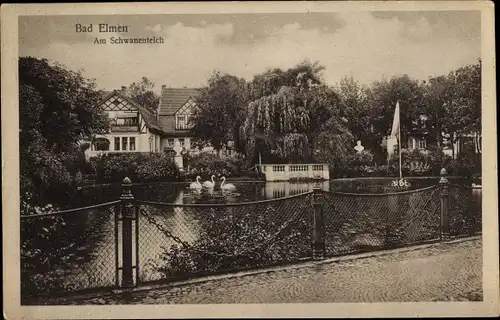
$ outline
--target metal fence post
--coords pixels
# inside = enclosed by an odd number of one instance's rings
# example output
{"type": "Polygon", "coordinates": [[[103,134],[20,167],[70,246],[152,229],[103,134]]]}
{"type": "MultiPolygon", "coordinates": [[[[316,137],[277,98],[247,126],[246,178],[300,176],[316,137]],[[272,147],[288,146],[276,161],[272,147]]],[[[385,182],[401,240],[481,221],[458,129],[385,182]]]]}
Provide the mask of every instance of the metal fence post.
{"type": "Polygon", "coordinates": [[[440,173],[441,177],[439,182],[440,190],[440,240],[443,241],[449,240],[450,236],[449,229],[449,214],[448,209],[449,187],[449,181],[446,176],[447,176],[447,172],[445,168],[442,168],[440,173]]]}
{"type": "Polygon", "coordinates": [[[321,260],[325,258],[325,228],[323,212],[323,196],[321,187],[314,187],[313,190],[313,241],[312,245],[313,253],[313,260],[321,260]]]}
{"type": "Polygon", "coordinates": [[[134,287],[133,272],[133,242],[132,221],[135,219],[134,214],[134,198],[131,191],[131,180],[127,177],[122,180],[121,205],[122,227],[122,287],[134,287]]]}

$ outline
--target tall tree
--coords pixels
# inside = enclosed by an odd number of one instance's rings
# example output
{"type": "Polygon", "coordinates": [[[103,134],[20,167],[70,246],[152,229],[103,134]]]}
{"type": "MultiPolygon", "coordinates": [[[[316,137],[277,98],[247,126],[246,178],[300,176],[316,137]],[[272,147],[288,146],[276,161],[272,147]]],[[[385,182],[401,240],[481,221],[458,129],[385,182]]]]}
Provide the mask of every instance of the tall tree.
{"type": "Polygon", "coordinates": [[[429,116],[428,123],[432,133],[431,136],[439,149],[442,145],[443,122],[445,121],[444,105],[445,103],[445,93],[449,90],[451,83],[447,76],[439,76],[428,79],[425,88],[425,103],[427,110],[427,115],[429,116]]]}
{"type": "Polygon", "coordinates": [[[140,80],[129,85],[126,91],[126,94],[135,101],[153,113],[156,113],[158,108],[160,98],[154,91],[155,83],[146,77],[142,77],[140,80]]]}
{"type": "Polygon", "coordinates": [[[77,141],[108,129],[108,121],[102,110],[96,106],[100,98],[94,81],[84,78],[80,72],[71,71],[58,64],[50,64],[47,60],[28,57],[19,58],[20,116],[21,141],[29,142],[29,138],[22,135],[27,134],[35,134],[33,130],[45,140],[44,149],[56,152],[69,151],[77,141]]]}
{"type": "MultiPolygon", "coordinates": [[[[372,135],[378,146],[382,141],[383,137],[387,135],[390,131],[395,109],[395,105],[399,100],[400,110],[401,132],[401,140],[403,148],[409,136],[427,134],[428,130],[426,125],[427,113],[425,106],[424,93],[423,84],[416,80],[412,79],[406,75],[393,77],[389,80],[378,81],[373,83],[367,91],[372,124],[374,129],[372,135]]],[[[377,157],[379,162],[385,157],[377,157]]]]}
{"type": "MultiPolygon", "coordinates": [[[[242,135],[246,138],[248,156],[253,158],[260,153],[263,157],[276,161],[308,161],[314,158],[316,140],[320,132],[325,129],[328,122],[332,117],[339,118],[338,109],[338,97],[334,90],[323,83],[321,76],[322,67],[316,63],[312,64],[306,61],[293,68],[284,71],[277,69],[256,76],[252,82],[252,100],[248,106],[248,116],[242,128],[242,135]]],[[[330,126],[341,125],[340,121],[331,121],[330,126]]]]}
{"type": "Polygon", "coordinates": [[[75,150],[79,140],[89,138],[94,134],[106,131],[109,127],[108,117],[96,106],[100,98],[94,81],[84,78],[81,73],[69,70],[60,65],[51,63],[44,59],[39,59],[28,57],[19,58],[19,104],[20,126],[20,153],[21,195],[23,199],[38,197],[38,205],[45,201],[54,202],[66,200],[71,189],[73,171],[67,164],[68,154],[75,150]]]}
{"type": "Polygon", "coordinates": [[[444,97],[443,110],[444,116],[442,120],[442,130],[449,138],[451,143],[455,142],[466,134],[480,134],[481,130],[481,61],[479,60],[477,64],[465,66],[450,73],[447,78],[450,84],[443,93],[444,97]]]}
{"type": "Polygon", "coordinates": [[[340,82],[337,90],[339,97],[339,102],[340,116],[346,119],[348,128],[357,139],[361,139],[365,141],[371,136],[371,128],[370,124],[371,116],[368,106],[367,94],[365,90],[368,90],[352,77],[344,77],[340,82]]]}
{"type": "Polygon", "coordinates": [[[246,81],[231,75],[215,72],[208,81],[208,85],[201,90],[201,94],[197,101],[199,108],[195,110],[194,123],[192,131],[196,138],[195,143],[202,144],[209,142],[215,149],[219,151],[231,141],[235,143],[236,150],[241,152],[245,149],[240,134],[240,128],[246,115],[246,105],[248,101],[248,87],[246,81]]]}

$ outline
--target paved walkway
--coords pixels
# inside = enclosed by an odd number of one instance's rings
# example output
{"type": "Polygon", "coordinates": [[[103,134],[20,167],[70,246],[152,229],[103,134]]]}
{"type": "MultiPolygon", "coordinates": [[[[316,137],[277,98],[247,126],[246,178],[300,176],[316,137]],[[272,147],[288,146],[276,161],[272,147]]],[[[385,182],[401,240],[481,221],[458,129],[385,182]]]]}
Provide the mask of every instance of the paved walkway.
{"type": "Polygon", "coordinates": [[[426,248],[409,251],[399,251],[383,255],[325,263],[297,268],[223,279],[133,293],[131,300],[127,301],[116,296],[104,297],[75,301],[64,301],[70,304],[117,304],[125,303],[148,304],[215,303],[309,303],[332,302],[412,302],[446,300],[482,300],[482,243],[479,238],[460,242],[433,245],[426,248]]]}

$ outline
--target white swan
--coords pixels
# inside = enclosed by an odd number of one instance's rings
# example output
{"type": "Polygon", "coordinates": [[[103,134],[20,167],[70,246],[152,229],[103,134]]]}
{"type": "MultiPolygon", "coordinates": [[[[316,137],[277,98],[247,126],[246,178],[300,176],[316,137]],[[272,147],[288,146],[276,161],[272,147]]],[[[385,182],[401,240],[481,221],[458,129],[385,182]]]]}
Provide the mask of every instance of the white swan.
{"type": "Polygon", "coordinates": [[[236,186],[230,183],[226,184],[225,185],[226,178],[224,177],[222,177],[222,181],[220,187],[223,190],[233,190],[237,187],[236,186]]]}
{"type": "Polygon", "coordinates": [[[202,178],[199,176],[196,177],[196,182],[192,182],[189,187],[191,189],[201,189],[202,187],[201,183],[198,181],[202,178]]]}
{"type": "Polygon", "coordinates": [[[210,188],[214,188],[215,184],[214,180],[215,176],[216,175],[212,175],[211,177],[211,181],[209,180],[208,180],[203,183],[203,187],[210,188]]]}

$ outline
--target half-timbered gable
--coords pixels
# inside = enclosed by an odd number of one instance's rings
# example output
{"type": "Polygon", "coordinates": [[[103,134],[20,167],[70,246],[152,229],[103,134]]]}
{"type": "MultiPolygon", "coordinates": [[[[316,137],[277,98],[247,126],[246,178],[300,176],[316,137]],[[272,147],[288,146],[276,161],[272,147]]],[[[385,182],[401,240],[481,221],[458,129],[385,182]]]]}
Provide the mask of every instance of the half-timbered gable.
{"type": "Polygon", "coordinates": [[[110,120],[110,127],[107,134],[96,136],[92,142],[90,150],[91,154],[109,152],[159,152],[160,148],[161,136],[163,132],[160,125],[157,120],[156,116],[130,98],[125,95],[122,87],[122,91],[115,90],[104,94],[103,100],[99,103],[99,107],[107,114],[110,120]]]}
{"type": "Polygon", "coordinates": [[[193,126],[192,116],[195,114],[195,108],[197,108],[196,103],[192,98],[189,98],[185,104],[175,113],[175,129],[178,130],[187,130],[192,128],[193,126]]]}

